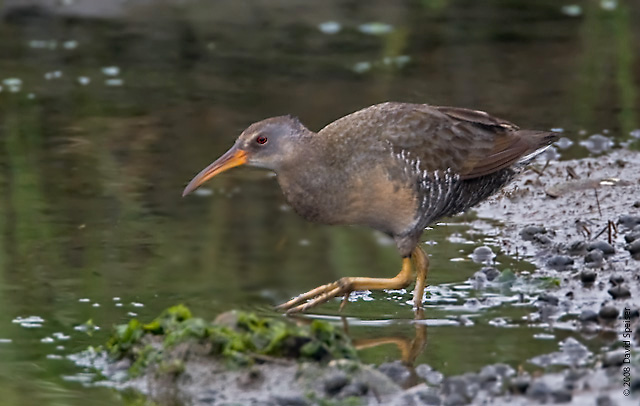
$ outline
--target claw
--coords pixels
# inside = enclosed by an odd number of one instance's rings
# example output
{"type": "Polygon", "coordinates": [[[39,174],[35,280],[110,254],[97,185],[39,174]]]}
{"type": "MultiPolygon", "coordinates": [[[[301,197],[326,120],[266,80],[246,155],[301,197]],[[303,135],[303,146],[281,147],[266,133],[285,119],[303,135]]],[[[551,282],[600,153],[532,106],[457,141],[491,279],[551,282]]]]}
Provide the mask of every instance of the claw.
{"type": "MultiPolygon", "coordinates": [[[[311,308],[324,303],[336,297],[344,296],[339,309],[342,310],[346,304],[351,293],[357,290],[399,289],[408,286],[412,280],[412,267],[410,257],[404,257],[401,271],[393,278],[388,279],[384,278],[346,277],[332,283],[323,285],[302,294],[276,307],[277,310],[285,311],[288,314],[303,312],[311,308]]],[[[426,273],[426,268],[419,278],[420,283],[423,291],[426,273]]],[[[421,264],[428,264],[428,259],[420,256],[421,264]]],[[[420,250],[418,246],[415,250],[420,250]]]]}
{"type": "MultiPolygon", "coordinates": [[[[348,278],[344,278],[340,280],[329,284],[320,286],[305,293],[287,302],[277,306],[277,310],[284,310],[288,314],[306,311],[311,308],[324,303],[336,297],[345,296],[345,300],[347,299],[352,290],[350,286],[351,284],[348,278]]],[[[340,309],[344,306],[345,302],[344,299],[340,309]]]]}

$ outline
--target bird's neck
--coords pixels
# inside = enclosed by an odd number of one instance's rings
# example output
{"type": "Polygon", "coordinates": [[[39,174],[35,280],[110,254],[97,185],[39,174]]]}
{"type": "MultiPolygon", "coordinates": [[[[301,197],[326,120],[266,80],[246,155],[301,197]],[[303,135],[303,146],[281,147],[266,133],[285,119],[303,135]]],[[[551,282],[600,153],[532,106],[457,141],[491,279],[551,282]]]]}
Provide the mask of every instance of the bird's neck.
{"type": "Polygon", "coordinates": [[[341,193],[336,193],[336,188],[342,183],[341,179],[345,175],[335,160],[340,158],[330,155],[322,135],[313,134],[313,136],[296,144],[294,153],[288,155],[288,159],[282,162],[281,167],[275,170],[281,188],[286,199],[296,212],[307,220],[331,224],[339,222],[334,217],[334,212],[328,208],[344,205],[339,200],[345,196],[341,193]]]}

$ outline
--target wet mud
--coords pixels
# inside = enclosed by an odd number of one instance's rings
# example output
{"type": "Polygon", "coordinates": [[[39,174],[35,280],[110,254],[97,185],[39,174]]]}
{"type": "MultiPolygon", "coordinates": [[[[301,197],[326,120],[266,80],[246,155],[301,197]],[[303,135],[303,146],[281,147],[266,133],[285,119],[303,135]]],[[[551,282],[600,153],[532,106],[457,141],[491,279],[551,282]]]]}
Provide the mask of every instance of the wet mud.
{"type": "MultiPolygon", "coordinates": [[[[535,265],[536,271],[510,274],[492,265],[493,254],[478,248],[472,254],[479,263],[485,254],[487,265],[466,281],[477,291],[496,288],[505,283],[533,286],[527,302],[531,312],[520,320],[504,319],[503,326],[495,324],[498,334],[511,323],[524,323],[533,327],[545,327],[549,333],[570,330],[579,334],[558,341],[557,351],[528,359],[515,366],[500,362],[458,376],[446,376],[425,364],[414,365],[412,359],[426,344],[426,324],[416,320],[416,339],[408,344],[402,361],[368,365],[352,359],[337,359],[322,363],[274,357],[260,357],[249,366],[229,368],[228,362],[211,355],[211,347],[196,340],[186,341],[166,349],[160,364],[149,363],[139,376],[130,379],[127,374],[135,360],[126,358],[114,363],[100,354],[76,357],[78,364],[99,368],[116,389],[135,388],[160,404],[297,406],[312,405],[428,405],[501,404],[522,405],[548,403],[580,405],[618,405],[637,404],[640,391],[640,369],[636,352],[640,339],[638,328],[640,300],[640,158],[636,152],[617,150],[605,156],[553,163],[539,161],[526,170],[514,183],[476,209],[480,229],[499,220],[494,231],[502,253],[529,261],[535,265]],[[595,336],[606,344],[596,350],[586,344],[595,336]]],[[[470,299],[482,305],[483,295],[470,299]]]]}

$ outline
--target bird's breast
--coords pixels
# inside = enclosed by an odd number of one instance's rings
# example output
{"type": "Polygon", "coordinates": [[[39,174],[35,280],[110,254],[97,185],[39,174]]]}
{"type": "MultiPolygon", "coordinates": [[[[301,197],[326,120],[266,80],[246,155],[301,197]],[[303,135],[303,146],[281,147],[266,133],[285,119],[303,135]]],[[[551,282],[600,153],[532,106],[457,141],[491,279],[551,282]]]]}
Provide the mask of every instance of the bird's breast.
{"type": "Polygon", "coordinates": [[[351,171],[347,168],[334,169],[326,167],[277,176],[285,198],[295,211],[307,220],[326,224],[356,224],[365,225],[389,234],[396,235],[410,230],[417,221],[419,202],[414,188],[391,179],[384,168],[375,166],[362,167],[357,171],[351,171]]]}

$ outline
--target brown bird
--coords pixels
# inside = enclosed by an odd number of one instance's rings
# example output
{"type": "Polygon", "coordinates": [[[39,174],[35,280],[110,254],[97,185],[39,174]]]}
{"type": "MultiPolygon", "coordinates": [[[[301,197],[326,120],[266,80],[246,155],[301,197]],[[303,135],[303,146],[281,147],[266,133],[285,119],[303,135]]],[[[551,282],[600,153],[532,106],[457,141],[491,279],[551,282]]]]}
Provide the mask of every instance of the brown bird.
{"type": "Polygon", "coordinates": [[[507,184],[524,165],[558,138],[556,134],[542,131],[520,130],[516,125],[483,112],[461,108],[388,102],[365,108],[334,121],[316,133],[306,128],[297,118],[290,116],[273,117],[253,124],[243,131],[231,149],[193,178],[183,192],[183,197],[214,176],[230,168],[245,164],[274,171],[286,199],[296,212],[307,220],[328,224],[356,224],[369,226],[392,237],[403,260],[401,270],[394,278],[344,277],[335,282],[317,287],[279,306],[288,313],[304,311],[336,297],[343,296],[342,309],[352,291],[375,289],[398,289],[407,287],[413,280],[412,271],[414,266],[417,274],[413,305],[421,307],[429,263],[427,255],[418,244],[425,227],[442,217],[457,214],[479,203],[507,184]]]}

